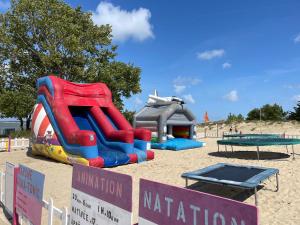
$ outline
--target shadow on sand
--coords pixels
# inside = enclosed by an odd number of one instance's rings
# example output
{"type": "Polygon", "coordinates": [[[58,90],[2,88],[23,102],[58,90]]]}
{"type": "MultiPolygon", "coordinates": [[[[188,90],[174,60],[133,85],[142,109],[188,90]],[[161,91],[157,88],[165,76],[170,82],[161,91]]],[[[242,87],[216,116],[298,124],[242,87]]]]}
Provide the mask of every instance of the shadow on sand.
{"type": "MultiPolygon", "coordinates": [[[[219,152],[215,152],[207,153],[211,156],[220,157],[232,158],[250,160],[257,160],[257,152],[255,151],[226,151],[221,151],[219,152]]],[[[277,160],[286,159],[290,157],[291,155],[286,153],[282,153],[266,151],[261,151],[260,150],[259,155],[260,160],[277,160]]]]}
{"type": "MultiPolygon", "coordinates": [[[[239,188],[231,187],[222,185],[212,184],[200,182],[196,182],[196,183],[190,185],[185,188],[189,189],[202,192],[211,194],[222,197],[227,198],[238,201],[243,202],[251,196],[254,195],[254,190],[241,189],[239,188]]],[[[263,188],[262,184],[261,186],[258,186],[258,191],[263,188]]]]}
{"type": "Polygon", "coordinates": [[[0,204],[0,208],[2,208],[3,213],[7,220],[11,223],[12,223],[12,216],[9,214],[4,205],[1,201],[0,204]]]}

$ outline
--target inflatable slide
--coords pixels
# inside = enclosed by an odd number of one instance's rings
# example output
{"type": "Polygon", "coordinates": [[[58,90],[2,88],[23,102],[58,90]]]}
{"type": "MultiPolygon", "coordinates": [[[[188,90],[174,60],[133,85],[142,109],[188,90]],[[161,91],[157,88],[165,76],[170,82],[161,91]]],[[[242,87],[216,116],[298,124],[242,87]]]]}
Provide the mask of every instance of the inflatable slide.
{"type": "Polygon", "coordinates": [[[150,148],[151,132],[146,129],[134,129],[115,106],[112,101],[112,95],[105,83],[93,83],[89,84],[73,83],[54,76],[48,76],[37,79],[38,96],[38,100],[35,106],[32,121],[32,130],[33,138],[32,153],[35,155],[42,155],[68,164],[78,163],[89,166],[100,167],[111,167],[131,163],[147,161],[154,158],[154,153],[147,150],[150,148]]]}

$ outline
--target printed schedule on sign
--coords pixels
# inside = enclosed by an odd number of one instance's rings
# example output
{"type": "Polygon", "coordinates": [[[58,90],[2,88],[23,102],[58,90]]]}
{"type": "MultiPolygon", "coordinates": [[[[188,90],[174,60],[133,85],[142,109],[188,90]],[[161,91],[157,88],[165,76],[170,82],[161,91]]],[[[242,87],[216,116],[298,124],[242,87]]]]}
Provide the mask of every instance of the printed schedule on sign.
{"type": "Polygon", "coordinates": [[[73,170],[71,205],[71,225],[82,225],[86,224],[97,225],[114,225],[131,224],[132,218],[132,182],[131,177],[125,175],[90,167],[85,167],[80,165],[76,165],[73,170]]]}

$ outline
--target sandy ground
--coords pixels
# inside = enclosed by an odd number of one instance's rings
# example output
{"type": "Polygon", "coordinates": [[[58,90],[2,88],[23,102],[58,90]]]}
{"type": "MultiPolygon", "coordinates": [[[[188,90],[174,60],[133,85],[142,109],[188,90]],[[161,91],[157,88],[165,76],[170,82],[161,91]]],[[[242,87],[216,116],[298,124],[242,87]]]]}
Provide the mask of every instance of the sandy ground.
{"type": "MultiPolygon", "coordinates": [[[[134,222],[137,222],[138,210],[138,183],[140,178],[143,178],[181,187],[185,185],[184,180],[180,177],[183,172],[191,171],[221,162],[260,166],[278,168],[280,172],[279,180],[280,186],[279,192],[275,192],[276,185],[275,178],[266,181],[263,188],[258,191],[258,195],[260,220],[260,224],[265,225],[300,225],[300,146],[295,146],[296,160],[292,160],[291,155],[287,153],[285,147],[266,147],[262,148],[261,160],[257,162],[255,149],[251,148],[234,147],[234,153],[225,154],[225,152],[217,153],[216,138],[206,138],[207,146],[202,148],[176,152],[155,150],[155,160],[144,163],[122,166],[110,169],[109,170],[131,175],[133,178],[133,206],[134,222]]],[[[8,161],[16,164],[21,163],[39,171],[46,175],[45,184],[44,199],[48,200],[50,196],[54,199],[55,206],[60,208],[65,206],[69,207],[71,192],[71,184],[72,166],[45,159],[41,157],[33,157],[27,154],[26,151],[16,151],[11,153],[5,152],[0,153],[0,170],[3,171],[5,167],[5,162],[8,161]]],[[[191,188],[237,200],[254,205],[254,194],[248,192],[230,188],[205,184],[195,183],[191,188]]],[[[272,127],[267,130],[269,132],[284,132],[286,128],[287,133],[294,134],[299,134],[298,125],[290,124],[276,128],[272,127]]],[[[0,223],[5,224],[1,219],[4,220],[2,209],[0,212],[0,223]]],[[[44,211],[43,224],[47,224],[47,216],[44,211]]],[[[252,129],[248,124],[247,129],[252,129]]],[[[266,132],[265,128],[262,132],[266,132]]],[[[55,224],[59,224],[57,220],[55,224]]]]}

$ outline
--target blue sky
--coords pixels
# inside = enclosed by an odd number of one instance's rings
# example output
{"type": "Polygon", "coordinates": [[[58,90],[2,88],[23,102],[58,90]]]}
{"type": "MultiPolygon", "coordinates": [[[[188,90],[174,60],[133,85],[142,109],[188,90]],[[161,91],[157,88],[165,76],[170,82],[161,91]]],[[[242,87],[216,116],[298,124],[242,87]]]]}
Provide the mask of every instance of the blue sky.
{"type": "MultiPolygon", "coordinates": [[[[96,24],[112,23],[114,37],[113,42],[119,46],[117,60],[133,63],[142,68],[141,79],[142,93],[124,101],[127,108],[131,110],[139,110],[147,100],[147,95],[157,89],[160,96],[169,96],[176,95],[185,99],[188,105],[197,117],[201,121],[206,110],[212,120],[226,118],[229,113],[241,113],[245,116],[249,110],[267,103],[277,103],[283,106],[285,110],[291,110],[300,96],[300,1],[285,0],[271,1],[196,1],[157,1],[131,0],[101,1],[67,0],[73,6],[81,5],[84,10],[93,12],[93,19],[96,24]]],[[[0,8],[4,8],[6,2],[0,1],[0,8]]]]}

